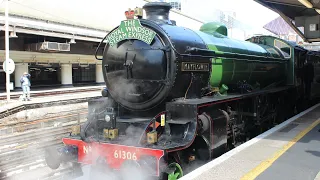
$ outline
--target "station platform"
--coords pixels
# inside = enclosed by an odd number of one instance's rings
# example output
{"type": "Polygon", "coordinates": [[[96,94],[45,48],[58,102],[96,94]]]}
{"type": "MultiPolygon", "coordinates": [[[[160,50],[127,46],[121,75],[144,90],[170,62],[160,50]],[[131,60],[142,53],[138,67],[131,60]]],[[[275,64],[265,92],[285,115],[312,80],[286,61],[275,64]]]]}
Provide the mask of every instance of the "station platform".
{"type": "MultiPolygon", "coordinates": [[[[94,85],[96,86],[91,86],[73,87],[68,87],[50,88],[31,88],[30,93],[31,97],[45,96],[52,95],[63,94],[79,92],[83,92],[101,90],[106,86],[104,85],[94,85]]],[[[21,95],[23,94],[22,90],[20,91],[16,91],[10,92],[10,95],[11,99],[18,99],[20,95],[21,95]]],[[[0,95],[0,100],[6,100],[6,92],[1,92],[0,95]]]]}
{"type": "MultiPolygon", "coordinates": [[[[78,103],[85,102],[91,99],[97,98],[101,97],[101,91],[104,86],[95,86],[93,87],[84,87],[72,88],[54,89],[42,91],[31,91],[31,101],[22,101],[18,98],[12,98],[8,103],[6,99],[4,100],[0,100],[0,119],[23,110],[31,109],[36,108],[43,107],[47,107],[57,105],[62,105],[78,103]],[[39,93],[38,96],[34,94],[39,93]]],[[[21,93],[16,95],[21,96],[21,93]]],[[[0,96],[4,94],[0,94],[0,96]]]]}
{"type": "Polygon", "coordinates": [[[263,180],[309,180],[320,179],[320,104],[317,104],[260,135],[250,140],[208,163],[185,175],[181,180],[248,180],[252,179],[263,180]]]}

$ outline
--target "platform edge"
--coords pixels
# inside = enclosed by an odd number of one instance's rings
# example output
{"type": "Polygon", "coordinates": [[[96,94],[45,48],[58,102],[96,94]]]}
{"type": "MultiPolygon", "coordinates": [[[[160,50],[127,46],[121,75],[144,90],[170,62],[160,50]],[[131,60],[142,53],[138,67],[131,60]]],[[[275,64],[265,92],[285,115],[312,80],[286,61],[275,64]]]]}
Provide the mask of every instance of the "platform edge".
{"type": "Polygon", "coordinates": [[[256,143],[261,140],[286,126],[300,117],[320,106],[320,103],[317,104],[302,112],[294,116],[278,125],[267,131],[239,146],[226,153],[215,159],[202,166],[201,166],[188,174],[179,179],[182,180],[190,180],[195,178],[199,176],[203,173],[216,166],[225,161],[239,152],[256,143]]]}

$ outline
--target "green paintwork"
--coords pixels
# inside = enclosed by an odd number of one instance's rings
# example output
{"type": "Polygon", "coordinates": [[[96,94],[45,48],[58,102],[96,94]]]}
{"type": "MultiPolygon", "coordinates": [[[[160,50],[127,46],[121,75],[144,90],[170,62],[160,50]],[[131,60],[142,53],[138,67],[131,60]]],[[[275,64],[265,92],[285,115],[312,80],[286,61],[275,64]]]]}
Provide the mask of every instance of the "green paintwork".
{"type": "Polygon", "coordinates": [[[107,40],[111,47],[122,41],[126,39],[137,39],[142,41],[148,44],[152,44],[151,43],[154,38],[156,34],[154,31],[141,25],[139,19],[133,19],[129,20],[126,20],[121,22],[120,26],[112,32],[107,36],[107,40]]]}
{"type": "Polygon", "coordinates": [[[200,31],[210,34],[218,33],[222,35],[226,36],[228,35],[227,28],[224,24],[217,22],[211,22],[204,24],[200,27],[200,31]]]}
{"type": "Polygon", "coordinates": [[[236,85],[240,81],[245,81],[251,85],[260,84],[262,88],[276,82],[286,81],[286,65],[288,62],[279,52],[275,47],[261,44],[257,44],[246,41],[242,41],[228,38],[228,37],[216,32],[215,28],[209,27],[216,25],[213,23],[202,26],[200,31],[195,31],[202,39],[206,44],[209,50],[215,51],[216,57],[212,61],[212,70],[210,78],[210,84],[213,88],[217,88],[224,84],[228,87],[236,85]]]}
{"type": "Polygon", "coordinates": [[[295,60],[294,59],[295,56],[294,51],[294,46],[281,39],[276,37],[270,36],[259,36],[257,37],[253,37],[246,40],[253,43],[256,43],[261,45],[261,46],[265,45],[270,46],[274,46],[277,44],[274,42],[280,42],[280,44],[285,44],[288,48],[283,50],[290,51],[290,56],[288,56],[289,62],[287,65],[286,69],[287,77],[286,83],[289,85],[293,85],[295,84],[294,71],[294,64],[295,60]]]}
{"type": "Polygon", "coordinates": [[[210,85],[213,87],[219,87],[219,85],[221,81],[223,72],[222,59],[218,59],[220,58],[216,59],[212,59],[212,67],[210,81],[210,85]]]}
{"type": "MultiPolygon", "coordinates": [[[[212,59],[212,67],[210,81],[210,85],[213,87],[219,87],[220,82],[221,82],[223,70],[222,61],[222,59],[218,58],[214,58],[216,59],[212,59]]],[[[221,52],[213,45],[208,45],[209,47],[209,49],[214,50],[216,53],[223,54],[223,52],[221,52]]]]}
{"type": "Polygon", "coordinates": [[[169,174],[168,175],[168,180],[176,180],[182,177],[183,176],[183,172],[181,166],[177,163],[172,163],[168,166],[170,167],[174,166],[172,167],[175,168],[175,171],[169,174]]]}

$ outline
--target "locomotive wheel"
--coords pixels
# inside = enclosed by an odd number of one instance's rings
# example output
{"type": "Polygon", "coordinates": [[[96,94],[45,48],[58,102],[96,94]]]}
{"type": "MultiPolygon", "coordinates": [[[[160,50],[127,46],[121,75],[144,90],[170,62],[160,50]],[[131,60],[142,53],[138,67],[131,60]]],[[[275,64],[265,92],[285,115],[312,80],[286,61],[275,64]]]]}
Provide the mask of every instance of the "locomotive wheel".
{"type": "Polygon", "coordinates": [[[45,150],[45,160],[47,165],[52,169],[58,169],[60,165],[60,163],[61,163],[59,154],[57,150],[53,148],[49,148],[45,150]]]}
{"type": "Polygon", "coordinates": [[[168,173],[168,180],[176,180],[182,177],[183,176],[183,172],[181,166],[177,163],[171,163],[168,167],[169,170],[173,170],[172,171],[171,173],[168,173]]]}

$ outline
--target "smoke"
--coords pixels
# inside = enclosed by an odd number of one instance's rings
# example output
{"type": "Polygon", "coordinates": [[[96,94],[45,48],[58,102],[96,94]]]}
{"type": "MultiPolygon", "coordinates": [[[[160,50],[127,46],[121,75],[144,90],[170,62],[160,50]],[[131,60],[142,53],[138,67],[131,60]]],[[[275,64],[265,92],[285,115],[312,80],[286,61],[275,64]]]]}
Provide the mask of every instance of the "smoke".
{"type": "MultiPolygon", "coordinates": [[[[52,171],[46,168],[46,164],[44,160],[44,148],[45,144],[53,141],[57,136],[48,134],[48,136],[44,137],[39,137],[35,140],[30,139],[32,138],[27,138],[17,142],[13,147],[2,149],[0,154],[1,158],[0,163],[1,169],[1,173],[7,177],[3,179],[13,179],[17,180],[21,179],[29,179],[27,180],[35,179],[38,177],[44,176],[52,171]]],[[[54,145],[54,146],[58,146],[61,142],[54,145]]]]}
{"type": "Polygon", "coordinates": [[[139,94],[137,94],[137,90],[138,88],[136,84],[129,81],[129,79],[126,79],[123,77],[127,75],[124,75],[119,72],[110,72],[112,73],[108,73],[108,80],[111,86],[112,87],[108,87],[111,92],[112,90],[112,94],[113,94],[118,97],[120,97],[124,99],[134,99],[137,97],[139,97],[139,94]]]}
{"type": "Polygon", "coordinates": [[[126,145],[133,146],[137,146],[139,145],[140,137],[144,134],[145,130],[145,129],[131,125],[125,130],[125,137],[126,137],[122,143],[126,145]]]}
{"type": "MultiPolygon", "coordinates": [[[[109,164],[118,163],[120,159],[114,159],[115,162],[107,162],[104,158],[96,160],[96,162],[100,162],[101,166],[96,165],[86,166],[82,168],[84,174],[76,180],[89,180],[94,179],[101,180],[99,179],[126,180],[150,180],[150,173],[155,173],[156,167],[156,159],[140,157],[141,158],[137,161],[126,159],[119,170],[112,170],[108,169],[109,164]]],[[[114,140],[107,140],[108,143],[125,145],[128,146],[136,146],[136,147],[140,146],[139,142],[142,134],[144,134],[145,130],[144,128],[135,126],[130,124],[127,128],[121,129],[124,131],[124,135],[122,132],[118,139],[114,140]]],[[[101,152],[100,149],[96,149],[93,147],[90,149],[92,153],[87,155],[85,158],[91,159],[94,152],[101,152]]],[[[112,152],[110,152],[109,156],[113,156],[112,152]]],[[[162,164],[159,166],[163,166],[162,164]]]]}
{"type": "Polygon", "coordinates": [[[207,163],[209,162],[207,161],[197,159],[191,162],[187,165],[185,167],[183,170],[184,171],[184,175],[185,175],[198,168],[207,163]]]}

